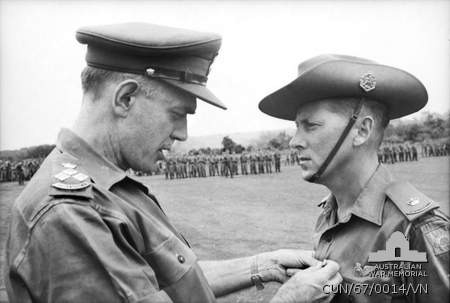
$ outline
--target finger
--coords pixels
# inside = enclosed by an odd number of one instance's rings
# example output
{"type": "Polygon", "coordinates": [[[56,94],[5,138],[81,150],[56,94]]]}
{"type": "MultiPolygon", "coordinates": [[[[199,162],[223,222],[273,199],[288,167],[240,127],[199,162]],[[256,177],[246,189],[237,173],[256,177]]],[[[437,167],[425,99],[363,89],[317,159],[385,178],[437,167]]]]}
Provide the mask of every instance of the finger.
{"type": "Polygon", "coordinates": [[[325,261],[318,261],[316,264],[305,269],[302,271],[309,272],[316,271],[322,269],[326,263],[326,259],[325,261]]]}
{"type": "Polygon", "coordinates": [[[311,266],[315,266],[318,262],[319,263],[321,262],[315,258],[314,257],[314,251],[306,251],[302,259],[303,266],[304,265],[305,265],[309,267],[311,266]]]}
{"type": "Polygon", "coordinates": [[[295,268],[288,268],[286,271],[286,275],[289,277],[291,277],[296,274],[296,273],[301,271],[301,269],[295,268]]]}
{"type": "Polygon", "coordinates": [[[286,275],[290,277],[291,277],[302,272],[303,274],[307,276],[311,274],[311,273],[320,269],[321,268],[321,264],[320,262],[315,265],[307,268],[306,269],[292,268],[287,268],[286,271],[286,275]]]}
{"type": "Polygon", "coordinates": [[[295,250],[283,250],[283,254],[284,253],[286,258],[285,258],[280,262],[283,266],[288,267],[302,268],[314,265],[320,261],[316,260],[313,256],[315,251],[295,250]]]}
{"type": "Polygon", "coordinates": [[[275,278],[275,282],[276,281],[283,284],[287,281],[288,281],[290,277],[286,275],[279,274],[279,276],[278,274],[275,278]]]}
{"type": "Polygon", "coordinates": [[[321,271],[326,275],[331,277],[339,271],[340,267],[337,263],[331,260],[326,260],[326,261],[325,265],[319,270],[321,271]]]}
{"type": "Polygon", "coordinates": [[[338,273],[336,273],[329,281],[327,284],[332,285],[337,285],[341,284],[343,280],[342,276],[338,273]]]}

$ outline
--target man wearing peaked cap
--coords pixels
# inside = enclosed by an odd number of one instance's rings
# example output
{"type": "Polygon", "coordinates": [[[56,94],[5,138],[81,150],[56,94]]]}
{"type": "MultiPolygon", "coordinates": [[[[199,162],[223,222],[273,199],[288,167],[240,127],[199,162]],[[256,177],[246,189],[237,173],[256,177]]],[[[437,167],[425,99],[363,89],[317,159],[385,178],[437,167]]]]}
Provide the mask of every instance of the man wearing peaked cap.
{"type": "Polygon", "coordinates": [[[15,202],[13,207],[6,259],[6,285],[10,302],[214,302],[216,297],[253,285],[261,288],[268,281],[286,282],[274,297],[272,302],[312,302],[333,297],[319,292],[322,284],[339,284],[338,264],[331,262],[325,265],[313,258],[311,251],[279,250],[233,260],[199,262],[185,239],[169,221],[157,200],[142,183],[125,174],[125,170],[152,171],[157,160],[163,158],[163,150],[169,150],[175,140],[187,140],[187,115],[195,112],[197,98],[223,109],[225,105],[205,87],[210,67],[219,50],[221,39],[218,35],[140,23],[83,27],[77,31],[76,37],[80,43],[87,44],[86,66],[81,75],[83,94],[81,111],[72,129],[62,129],[55,148],[15,202]]]}
{"type": "Polygon", "coordinates": [[[349,291],[335,295],[333,302],[438,302],[448,301],[449,293],[449,217],[438,210],[440,206],[408,183],[396,180],[383,165],[378,162],[377,151],[382,141],[384,130],[390,120],[411,114],[423,108],[427,101],[427,91],[418,79],[401,69],[379,64],[371,60],[343,55],[321,55],[301,63],[298,68],[298,77],[290,83],[266,97],[259,104],[260,110],[273,117],[295,121],[298,130],[289,144],[299,151],[303,179],[326,186],[332,192],[318,205],[324,209],[317,220],[313,237],[316,258],[335,260],[340,266],[340,272],[349,291]],[[413,269],[398,270],[382,267],[389,263],[413,265],[413,269]],[[402,243],[389,240],[399,236],[400,231],[402,243]],[[427,291],[418,291],[418,287],[428,287],[427,291]],[[376,289],[371,292],[357,290],[376,289]]]}

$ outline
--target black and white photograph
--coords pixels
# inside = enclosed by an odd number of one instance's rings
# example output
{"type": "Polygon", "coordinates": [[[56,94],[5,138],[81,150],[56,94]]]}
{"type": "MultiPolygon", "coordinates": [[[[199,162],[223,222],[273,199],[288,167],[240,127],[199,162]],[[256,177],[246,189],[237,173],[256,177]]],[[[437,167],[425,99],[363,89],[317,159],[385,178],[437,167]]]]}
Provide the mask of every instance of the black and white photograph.
{"type": "Polygon", "coordinates": [[[115,0],[0,0],[0,303],[63,302],[287,303],[356,302],[441,303],[450,300],[449,261],[450,135],[450,0],[301,0],[297,1],[115,0]]]}

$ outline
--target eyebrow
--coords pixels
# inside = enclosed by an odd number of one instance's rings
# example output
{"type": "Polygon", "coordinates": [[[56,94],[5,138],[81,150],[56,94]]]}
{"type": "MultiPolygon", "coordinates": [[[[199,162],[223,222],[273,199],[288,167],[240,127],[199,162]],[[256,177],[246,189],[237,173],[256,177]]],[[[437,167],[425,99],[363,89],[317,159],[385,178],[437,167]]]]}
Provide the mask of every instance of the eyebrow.
{"type": "Polygon", "coordinates": [[[297,119],[296,123],[297,122],[300,124],[304,124],[311,121],[310,120],[309,118],[302,118],[304,119],[300,119],[299,122],[297,119]]]}

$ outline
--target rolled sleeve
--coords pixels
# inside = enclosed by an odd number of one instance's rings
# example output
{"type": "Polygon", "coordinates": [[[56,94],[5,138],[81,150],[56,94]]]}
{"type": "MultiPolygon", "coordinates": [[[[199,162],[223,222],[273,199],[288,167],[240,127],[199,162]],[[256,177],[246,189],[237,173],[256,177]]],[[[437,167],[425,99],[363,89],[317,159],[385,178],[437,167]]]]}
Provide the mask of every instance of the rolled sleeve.
{"type": "Polygon", "coordinates": [[[166,293],[160,290],[153,270],[134,248],[131,241],[127,242],[127,236],[116,231],[126,231],[126,223],[115,217],[105,217],[89,206],[68,201],[54,206],[39,221],[32,230],[28,244],[21,259],[17,263],[17,276],[23,280],[32,295],[37,301],[56,302],[172,302],[166,293]]]}

